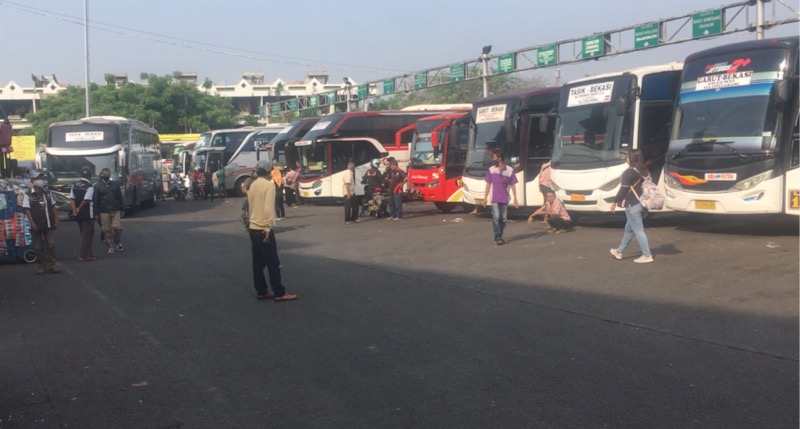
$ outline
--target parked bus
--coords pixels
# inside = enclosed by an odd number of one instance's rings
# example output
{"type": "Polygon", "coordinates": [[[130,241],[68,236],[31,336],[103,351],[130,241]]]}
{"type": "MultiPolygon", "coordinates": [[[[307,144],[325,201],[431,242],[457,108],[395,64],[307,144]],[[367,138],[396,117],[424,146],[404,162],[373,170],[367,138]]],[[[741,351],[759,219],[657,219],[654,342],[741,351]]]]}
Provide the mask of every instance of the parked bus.
{"type": "MultiPolygon", "coordinates": [[[[241,186],[246,179],[250,176],[256,164],[262,155],[258,153],[257,147],[262,147],[266,145],[285,128],[288,124],[275,124],[264,127],[254,129],[242,142],[237,150],[228,159],[222,159],[225,171],[225,190],[232,191],[238,196],[244,196],[241,192],[241,186]]],[[[267,151],[266,161],[272,162],[271,151],[267,151]]],[[[212,166],[212,172],[216,170],[212,166]]]]}
{"type": "Polygon", "coordinates": [[[300,198],[337,198],[342,192],[331,183],[340,180],[334,176],[343,174],[349,161],[355,162],[359,170],[364,170],[373,158],[389,155],[395,158],[402,168],[406,168],[409,160],[408,148],[412,135],[412,129],[408,126],[414,124],[420,118],[450,111],[377,111],[373,112],[350,112],[333,114],[320,119],[302,138],[294,144],[298,158],[303,168],[299,180],[300,198]],[[397,130],[403,130],[397,138],[397,130]],[[340,138],[352,138],[344,141],[340,138]],[[375,147],[372,142],[379,143],[375,147]]]}
{"type": "Polygon", "coordinates": [[[569,211],[597,212],[609,210],[619,190],[622,173],[627,169],[626,158],[628,150],[638,149],[643,152],[654,182],[659,183],[664,158],[668,145],[671,119],[683,64],[679,61],[663,65],[652,66],[595,76],[570,82],[562,87],[557,128],[554,144],[551,168],[552,188],[569,211]]]}
{"type": "Polygon", "coordinates": [[[491,163],[489,149],[500,148],[505,155],[505,162],[514,168],[517,178],[516,191],[520,206],[539,206],[544,203],[538,184],[538,174],[543,164],[549,160],[552,152],[553,136],[560,92],[559,88],[535,88],[514,91],[482,99],[474,103],[471,113],[469,143],[463,175],[463,189],[464,201],[469,204],[484,205],[485,177],[491,163]]]}
{"type": "Polygon", "coordinates": [[[212,130],[201,134],[195,145],[194,150],[195,151],[205,148],[224,148],[224,153],[229,160],[247,136],[255,130],[251,126],[244,128],[212,130]]]}
{"type": "Polygon", "coordinates": [[[294,168],[298,157],[298,152],[293,143],[297,141],[312,129],[312,127],[321,119],[318,117],[313,117],[296,120],[282,130],[279,134],[269,142],[269,145],[264,146],[263,150],[272,150],[272,159],[283,164],[289,168],[294,168]]]}
{"type": "Polygon", "coordinates": [[[160,146],[158,132],[142,122],[121,117],[101,116],[54,123],[49,128],[45,153],[50,188],[58,192],[68,194],[72,186],[80,177],[80,171],[84,167],[91,169],[93,178],[97,178],[103,168],[110,168],[112,180],[120,181],[125,206],[131,209],[145,205],[154,206],[162,190],[160,146]]]}
{"type": "Polygon", "coordinates": [[[469,141],[469,113],[457,113],[459,114],[438,115],[422,118],[416,122],[414,135],[411,145],[411,156],[408,172],[408,177],[415,197],[427,202],[433,202],[440,211],[448,213],[463,201],[462,178],[469,141]]]}
{"type": "Polygon", "coordinates": [[[721,214],[782,213],[800,215],[800,155],[798,148],[798,37],[736,43],[701,51],[687,57],[674,116],[674,125],[665,165],[666,206],[674,210],[721,214]]]}

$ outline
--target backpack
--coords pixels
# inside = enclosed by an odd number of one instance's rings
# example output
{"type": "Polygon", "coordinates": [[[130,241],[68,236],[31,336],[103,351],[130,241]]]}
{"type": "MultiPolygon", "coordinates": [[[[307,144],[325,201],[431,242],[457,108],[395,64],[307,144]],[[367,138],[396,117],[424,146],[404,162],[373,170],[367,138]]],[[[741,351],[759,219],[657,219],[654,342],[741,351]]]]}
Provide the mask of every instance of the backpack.
{"type": "Polygon", "coordinates": [[[663,209],[665,202],[665,197],[659,193],[656,183],[652,182],[650,175],[646,177],[641,177],[642,183],[642,191],[641,195],[638,195],[635,189],[635,185],[630,188],[640,202],[643,208],[650,210],[659,210],[663,209]]]}

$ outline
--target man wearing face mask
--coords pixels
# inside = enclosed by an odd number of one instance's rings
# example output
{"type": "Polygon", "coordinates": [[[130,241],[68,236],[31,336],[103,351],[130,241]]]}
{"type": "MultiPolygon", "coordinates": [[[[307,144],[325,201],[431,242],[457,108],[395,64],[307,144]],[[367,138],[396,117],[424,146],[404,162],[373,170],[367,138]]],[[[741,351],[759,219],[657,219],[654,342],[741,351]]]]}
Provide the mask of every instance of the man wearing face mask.
{"type": "Polygon", "coordinates": [[[119,182],[110,180],[111,176],[111,170],[105,167],[100,174],[100,179],[94,189],[94,199],[96,206],[96,218],[101,226],[105,240],[108,246],[108,254],[112,254],[125,250],[121,243],[121,218],[124,217],[124,202],[122,193],[119,182]]]}
{"type": "Polygon", "coordinates": [[[33,188],[24,194],[23,204],[30,227],[33,244],[39,263],[39,267],[36,274],[43,274],[47,272],[58,274],[62,272],[61,268],[57,265],[54,238],[55,231],[61,224],[55,210],[55,200],[49,191],[45,189],[45,173],[40,173],[34,178],[33,188]],[[43,251],[43,244],[47,244],[46,255],[43,251]]]}
{"type": "Polygon", "coordinates": [[[90,181],[93,172],[89,168],[83,167],[80,173],[81,179],[73,185],[69,196],[72,215],[77,221],[81,235],[79,257],[79,261],[84,262],[93,261],[97,259],[92,252],[92,239],[94,235],[94,206],[93,199],[94,189],[90,181]]]}

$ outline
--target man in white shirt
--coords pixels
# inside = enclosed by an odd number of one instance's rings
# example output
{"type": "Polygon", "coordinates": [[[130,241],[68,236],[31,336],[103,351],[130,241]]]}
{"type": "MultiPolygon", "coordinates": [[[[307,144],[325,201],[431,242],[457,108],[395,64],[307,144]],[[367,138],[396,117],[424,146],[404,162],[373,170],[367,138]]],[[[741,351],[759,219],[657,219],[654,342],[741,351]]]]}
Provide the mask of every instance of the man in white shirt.
{"type": "Polygon", "coordinates": [[[345,215],[345,224],[349,226],[352,222],[359,223],[358,215],[359,203],[356,192],[354,177],[355,165],[353,162],[349,162],[345,171],[343,181],[344,181],[343,188],[345,215]]]}

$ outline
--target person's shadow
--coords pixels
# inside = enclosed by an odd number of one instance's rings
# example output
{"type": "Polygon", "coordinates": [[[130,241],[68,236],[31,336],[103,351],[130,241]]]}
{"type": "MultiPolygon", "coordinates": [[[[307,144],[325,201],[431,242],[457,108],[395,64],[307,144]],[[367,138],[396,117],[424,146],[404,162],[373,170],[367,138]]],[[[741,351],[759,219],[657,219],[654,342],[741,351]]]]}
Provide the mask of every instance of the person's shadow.
{"type": "Polygon", "coordinates": [[[510,237],[508,241],[510,242],[522,240],[527,239],[537,239],[542,237],[548,235],[548,231],[539,231],[530,233],[527,234],[517,235],[513,237],[510,237]]]}
{"type": "Polygon", "coordinates": [[[673,244],[663,244],[655,248],[652,248],[651,251],[654,255],[677,255],[683,253],[673,244]]]}

